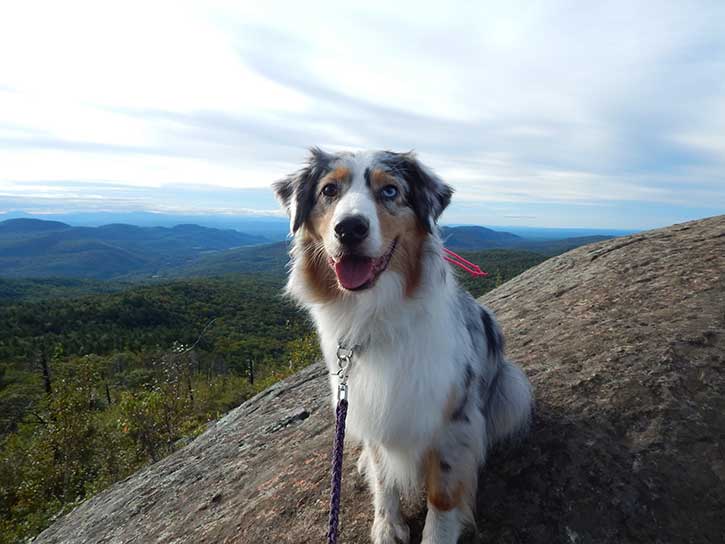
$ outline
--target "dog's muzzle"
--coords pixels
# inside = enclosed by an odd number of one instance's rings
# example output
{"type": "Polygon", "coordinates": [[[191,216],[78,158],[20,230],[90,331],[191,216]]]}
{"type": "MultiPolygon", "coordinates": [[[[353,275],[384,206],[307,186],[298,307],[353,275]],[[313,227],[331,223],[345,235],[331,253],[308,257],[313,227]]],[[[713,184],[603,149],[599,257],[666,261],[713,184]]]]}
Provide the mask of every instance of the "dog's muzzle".
{"type": "Polygon", "coordinates": [[[373,286],[377,278],[386,270],[397,244],[397,237],[391,244],[389,250],[382,256],[375,258],[353,254],[342,255],[338,260],[328,257],[328,263],[334,271],[341,286],[346,289],[352,291],[359,291],[373,286]]]}

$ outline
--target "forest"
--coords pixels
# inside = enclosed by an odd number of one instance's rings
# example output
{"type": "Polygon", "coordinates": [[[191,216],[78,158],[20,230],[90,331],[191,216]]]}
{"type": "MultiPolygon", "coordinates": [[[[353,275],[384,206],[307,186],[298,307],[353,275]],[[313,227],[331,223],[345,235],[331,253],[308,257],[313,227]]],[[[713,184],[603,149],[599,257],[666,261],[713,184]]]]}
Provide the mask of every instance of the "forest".
{"type": "MultiPolygon", "coordinates": [[[[227,411],[278,380],[319,359],[317,341],[308,318],[281,294],[285,277],[279,274],[250,274],[177,280],[153,284],[109,285],[106,293],[101,284],[48,280],[4,280],[0,304],[0,544],[27,540],[73,507],[118,480],[182,447],[227,411]]],[[[464,254],[490,273],[486,278],[461,277],[463,285],[477,297],[546,258],[527,251],[491,250],[464,254]]]]}

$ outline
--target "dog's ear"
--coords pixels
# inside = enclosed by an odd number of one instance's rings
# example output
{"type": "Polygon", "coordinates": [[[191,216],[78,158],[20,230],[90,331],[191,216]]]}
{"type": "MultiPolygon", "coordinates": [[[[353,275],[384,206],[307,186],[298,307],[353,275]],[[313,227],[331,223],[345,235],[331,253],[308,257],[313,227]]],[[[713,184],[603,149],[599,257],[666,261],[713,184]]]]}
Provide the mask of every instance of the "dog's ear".
{"type": "Polygon", "coordinates": [[[290,219],[291,230],[294,234],[306,220],[315,203],[315,194],[318,180],[329,171],[329,166],[332,161],[332,156],[316,147],[312,147],[306,164],[302,169],[271,185],[278,199],[284,207],[290,219]]]}
{"type": "Polygon", "coordinates": [[[439,216],[449,204],[454,190],[429,168],[421,163],[417,158],[414,152],[390,154],[394,157],[393,171],[402,174],[408,184],[408,200],[419,220],[429,233],[432,233],[439,216]]]}

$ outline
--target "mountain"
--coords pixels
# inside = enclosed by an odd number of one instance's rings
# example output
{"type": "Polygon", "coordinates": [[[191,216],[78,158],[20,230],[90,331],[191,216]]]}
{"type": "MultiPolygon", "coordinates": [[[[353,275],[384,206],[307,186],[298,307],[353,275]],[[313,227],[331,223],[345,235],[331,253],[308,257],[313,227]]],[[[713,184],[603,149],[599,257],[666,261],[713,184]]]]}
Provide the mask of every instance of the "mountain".
{"type": "MultiPolygon", "coordinates": [[[[597,543],[722,542],[725,495],[722,437],[725,426],[725,281],[725,215],[581,247],[536,266],[480,299],[495,311],[507,336],[508,356],[522,365],[535,387],[537,411],[530,435],[520,443],[505,445],[492,451],[480,481],[476,530],[463,542],[597,543]]],[[[327,524],[330,454],[334,426],[326,368],[314,365],[245,402],[210,427],[186,447],[98,494],[52,525],[35,540],[36,544],[83,542],[105,543],[156,542],[323,542],[327,524]]],[[[369,494],[355,470],[357,448],[347,444],[342,489],[341,542],[367,543],[373,513],[369,494]]],[[[407,508],[413,542],[419,542],[425,513],[420,503],[407,508]]]]}
{"type": "MultiPolygon", "coordinates": [[[[212,276],[236,273],[258,273],[283,274],[287,260],[287,241],[265,244],[269,239],[229,229],[220,229],[191,224],[181,224],[170,227],[154,226],[150,227],[115,223],[96,227],[72,226],[62,222],[40,220],[32,218],[20,218],[0,222],[0,278],[67,278],[140,280],[151,278],[176,278],[188,276],[212,276]]],[[[535,252],[547,256],[558,254],[575,247],[608,238],[604,236],[593,236],[546,240],[528,239],[509,233],[478,226],[442,226],[441,231],[446,246],[457,251],[476,251],[498,249],[535,252]]],[[[256,225],[272,225],[274,229],[281,228],[278,219],[267,219],[256,225]]]]}
{"type": "MultiPolygon", "coordinates": [[[[289,220],[283,217],[271,215],[192,214],[163,213],[140,211],[131,212],[73,212],[53,214],[43,214],[42,219],[57,221],[76,226],[96,227],[111,224],[116,224],[120,223],[145,227],[171,227],[181,224],[196,224],[206,227],[221,229],[231,229],[253,235],[260,236],[270,241],[280,241],[285,239],[289,230],[289,220]]],[[[4,214],[0,218],[38,218],[22,211],[12,211],[4,214]]]]}
{"type": "Polygon", "coordinates": [[[221,276],[229,274],[238,274],[261,273],[280,276],[284,274],[289,260],[289,244],[285,242],[275,242],[277,243],[230,249],[216,253],[202,256],[184,265],[159,271],[155,278],[169,278],[215,276],[221,276]]]}
{"type": "Polygon", "coordinates": [[[107,279],[134,273],[152,274],[159,269],[181,265],[203,254],[237,247],[263,243],[266,239],[232,230],[223,230],[192,225],[177,225],[173,227],[141,227],[124,224],[111,224],[98,227],[74,227],[61,222],[21,218],[0,222],[0,276],[37,278],[42,277],[65,277],[107,279]]]}
{"type": "Polygon", "coordinates": [[[56,221],[41,220],[29,218],[18,218],[16,219],[11,219],[0,222],[0,236],[9,236],[13,234],[25,235],[32,233],[38,233],[67,230],[71,225],[56,221]]]}
{"type": "Polygon", "coordinates": [[[478,226],[461,226],[455,227],[443,226],[441,229],[441,235],[445,245],[448,247],[460,250],[470,250],[500,248],[510,248],[522,242],[522,238],[511,233],[498,231],[484,227],[478,226]]]}
{"type": "Polygon", "coordinates": [[[624,236],[640,232],[640,230],[624,229],[580,228],[560,227],[556,228],[548,227],[499,226],[488,226],[495,230],[508,232],[529,240],[558,240],[566,238],[576,238],[594,236],[602,236],[607,238],[624,236]]]}
{"type": "Polygon", "coordinates": [[[609,239],[615,235],[593,235],[570,237],[551,236],[553,238],[526,238],[507,232],[499,231],[484,227],[476,226],[443,226],[441,230],[442,237],[446,246],[457,251],[475,251],[485,249],[515,249],[532,251],[548,255],[554,255],[584,245],[609,239]]]}

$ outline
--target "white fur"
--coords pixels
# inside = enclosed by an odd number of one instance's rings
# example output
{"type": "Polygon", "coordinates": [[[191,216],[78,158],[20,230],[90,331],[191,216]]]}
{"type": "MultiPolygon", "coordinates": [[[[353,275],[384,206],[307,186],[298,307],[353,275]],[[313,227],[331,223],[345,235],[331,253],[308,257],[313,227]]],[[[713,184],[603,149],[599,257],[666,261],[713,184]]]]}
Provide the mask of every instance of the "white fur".
{"type": "Polygon", "coordinates": [[[460,535],[463,522],[460,511],[456,509],[445,512],[439,512],[433,506],[429,504],[421,544],[456,543],[460,535]]]}
{"type": "MultiPolygon", "coordinates": [[[[408,300],[403,297],[403,280],[396,272],[388,271],[382,275],[373,289],[346,298],[341,302],[310,307],[321,341],[323,353],[332,373],[330,379],[332,391],[336,393],[338,384],[336,352],[338,343],[342,338],[347,346],[358,345],[365,347],[353,357],[353,367],[349,377],[349,402],[347,430],[351,439],[385,445],[385,476],[407,493],[414,493],[419,487],[418,463],[441,426],[446,403],[455,378],[455,357],[451,356],[463,342],[454,326],[446,289],[421,294],[408,300]]],[[[441,260],[436,268],[447,271],[447,265],[441,260]]]]}
{"type": "MultiPolygon", "coordinates": [[[[350,186],[336,205],[331,223],[335,225],[345,218],[356,215],[364,217],[369,221],[369,233],[361,248],[362,252],[371,257],[379,257],[388,249],[383,244],[381,229],[376,210],[376,204],[367,187],[364,175],[365,168],[358,167],[350,170],[354,173],[350,186]]],[[[334,234],[334,229],[329,229],[328,233],[323,233],[325,247],[329,255],[338,256],[342,251],[341,245],[334,234]]],[[[359,158],[356,162],[360,162],[359,158]]]]}

